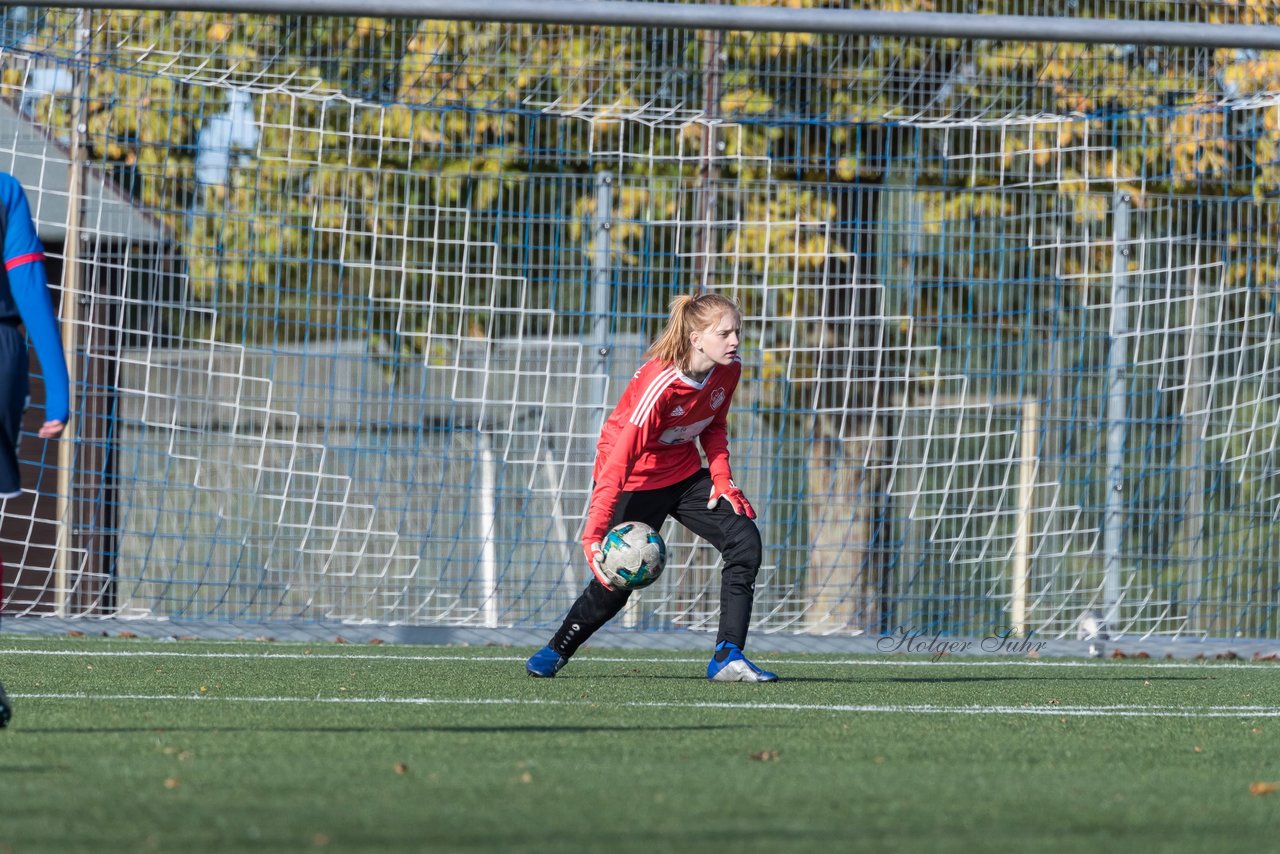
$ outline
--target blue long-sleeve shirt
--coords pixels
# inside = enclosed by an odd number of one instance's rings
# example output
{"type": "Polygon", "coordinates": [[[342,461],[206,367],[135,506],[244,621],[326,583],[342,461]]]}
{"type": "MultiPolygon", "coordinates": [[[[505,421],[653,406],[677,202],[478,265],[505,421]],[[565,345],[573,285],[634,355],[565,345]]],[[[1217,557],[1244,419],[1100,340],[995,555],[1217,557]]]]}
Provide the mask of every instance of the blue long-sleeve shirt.
{"type": "Polygon", "coordinates": [[[0,276],[0,322],[23,322],[34,347],[44,372],[46,421],[67,421],[69,414],[69,379],[56,315],[53,309],[44,261],[44,248],[38,237],[25,193],[21,185],[12,175],[0,172],[0,217],[2,217],[4,274],[0,276]]]}

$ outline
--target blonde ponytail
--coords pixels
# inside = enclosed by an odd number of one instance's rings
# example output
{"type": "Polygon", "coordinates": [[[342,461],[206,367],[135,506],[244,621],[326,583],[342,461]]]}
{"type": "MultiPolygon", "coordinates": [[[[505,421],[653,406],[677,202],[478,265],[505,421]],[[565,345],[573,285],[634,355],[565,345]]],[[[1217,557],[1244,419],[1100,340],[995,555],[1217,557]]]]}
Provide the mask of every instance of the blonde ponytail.
{"type": "Polygon", "coordinates": [[[648,351],[648,356],[671,364],[682,370],[688,371],[692,344],[690,340],[691,332],[704,330],[712,325],[725,311],[740,315],[740,310],[733,300],[717,294],[702,293],[681,295],[672,300],[667,325],[648,351]]]}

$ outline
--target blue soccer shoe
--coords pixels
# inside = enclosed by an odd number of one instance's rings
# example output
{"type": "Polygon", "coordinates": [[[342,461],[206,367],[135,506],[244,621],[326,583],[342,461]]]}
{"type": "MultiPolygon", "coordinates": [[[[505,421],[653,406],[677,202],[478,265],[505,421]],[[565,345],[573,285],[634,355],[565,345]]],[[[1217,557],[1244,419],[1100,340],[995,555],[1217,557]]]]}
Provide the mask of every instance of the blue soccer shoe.
{"type": "Polygon", "coordinates": [[[530,676],[538,678],[550,678],[555,677],[559,670],[568,662],[567,658],[560,655],[548,646],[545,646],[530,657],[526,663],[526,670],[530,676]]]}
{"type": "Polygon", "coordinates": [[[716,651],[707,666],[707,678],[712,681],[733,682],[771,682],[778,681],[778,676],[771,672],[763,670],[747,659],[740,648],[728,641],[722,641],[716,646],[716,651]]]}

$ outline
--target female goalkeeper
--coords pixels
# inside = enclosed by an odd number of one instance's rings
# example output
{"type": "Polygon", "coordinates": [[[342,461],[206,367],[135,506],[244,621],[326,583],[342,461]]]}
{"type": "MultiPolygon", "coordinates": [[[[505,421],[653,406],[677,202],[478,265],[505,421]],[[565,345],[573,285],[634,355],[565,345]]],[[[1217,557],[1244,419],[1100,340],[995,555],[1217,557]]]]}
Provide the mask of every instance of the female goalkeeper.
{"type": "Polygon", "coordinates": [[[743,653],[753,602],[754,584],[762,558],[761,540],[751,505],[731,477],[725,419],[742,371],[738,352],[741,328],[740,312],[732,300],[713,294],[679,296],[672,303],[668,324],[648,353],[649,359],[632,378],[604,426],[597,446],[593,489],[582,544],[593,578],[573,605],[549,644],[527,660],[526,669],[532,677],[554,677],[588,638],[624,608],[631,591],[610,589],[598,567],[600,544],[610,527],[623,521],[640,521],[659,531],[668,515],[712,544],[723,556],[719,631],[706,676],[715,681],[771,682],[778,677],[754,665],[743,653]],[[703,469],[695,439],[706,454],[708,467],[703,469]]]}

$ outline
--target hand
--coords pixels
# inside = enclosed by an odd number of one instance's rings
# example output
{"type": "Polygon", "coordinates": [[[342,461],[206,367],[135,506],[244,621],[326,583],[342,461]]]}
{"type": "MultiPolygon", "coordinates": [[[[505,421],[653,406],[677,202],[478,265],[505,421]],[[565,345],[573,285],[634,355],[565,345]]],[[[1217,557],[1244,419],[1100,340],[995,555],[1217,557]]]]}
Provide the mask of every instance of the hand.
{"type": "Polygon", "coordinates": [[[739,515],[745,516],[749,519],[756,519],[756,513],[743,493],[729,477],[713,478],[713,485],[707,507],[713,509],[721,498],[727,501],[734,512],[739,515]]]}
{"type": "Polygon", "coordinates": [[[50,420],[43,424],[38,432],[38,436],[47,439],[59,437],[65,426],[65,422],[58,420],[50,420]]]}
{"type": "Polygon", "coordinates": [[[605,578],[600,569],[600,564],[602,556],[602,551],[600,541],[583,542],[584,554],[587,560],[588,565],[595,578],[608,590],[614,589],[606,583],[605,578]]]}

